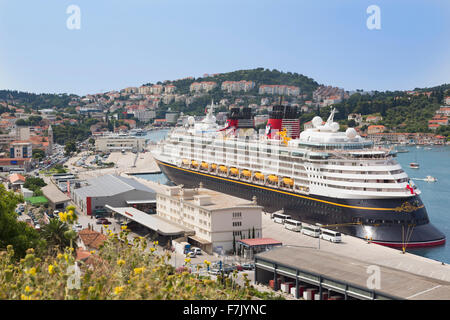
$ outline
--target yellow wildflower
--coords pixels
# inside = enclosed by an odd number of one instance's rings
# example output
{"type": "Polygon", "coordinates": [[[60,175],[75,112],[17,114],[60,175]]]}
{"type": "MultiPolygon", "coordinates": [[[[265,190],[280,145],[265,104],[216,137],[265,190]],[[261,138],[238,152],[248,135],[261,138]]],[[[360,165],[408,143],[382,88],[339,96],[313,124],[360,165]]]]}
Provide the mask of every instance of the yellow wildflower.
{"type": "Polygon", "coordinates": [[[159,242],[158,241],[154,241],[153,243],[156,247],[157,246],[159,242]]]}
{"type": "Polygon", "coordinates": [[[117,265],[119,265],[120,266],[125,264],[125,260],[119,259],[117,261],[117,265]]]}
{"type": "Polygon", "coordinates": [[[150,247],[150,251],[153,252],[156,250],[156,249],[152,247],[151,249],[150,247]]]}
{"type": "Polygon", "coordinates": [[[31,288],[28,286],[25,287],[25,292],[27,292],[27,293],[31,291],[31,288]]]}
{"type": "Polygon", "coordinates": [[[127,226],[126,225],[122,225],[121,228],[122,230],[126,230],[127,228],[127,226]]]}
{"type": "Polygon", "coordinates": [[[185,263],[190,263],[191,259],[189,258],[187,258],[183,261],[185,261],[185,263]]]}
{"type": "Polygon", "coordinates": [[[48,267],[48,270],[49,274],[53,274],[54,270],[54,267],[51,263],[48,267]]]}
{"type": "Polygon", "coordinates": [[[27,296],[23,294],[21,294],[21,300],[31,300],[31,297],[29,296],[27,296]]]}
{"type": "Polygon", "coordinates": [[[211,262],[205,259],[204,262],[205,264],[209,266],[211,263],[211,262]]]}
{"type": "Polygon", "coordinates": [[[58,253],[57,258],[60,259],[64,256],[60,253],[58,253]]]}
{"type": "Polygon", "coordinates": [[[29,274],[34,276],[36,273],[36,268],[34,267],[30,269],[26,272],[29,274]]]}
{"type": "Polygon", "coordinates": [[[96,251],[95,250],[91,250],[90,252],[91,254],[95,254],[96,251]]]}
{"type": "Polygon", "coordinates": [[[142,268],[134,268],[134,274],[137,275],[142,273],[145,269],[145,267],[140,267],[142,268]]]}
{"type": "Polygon", "coordinates": [[[123,292],[123,287],[119,286],[117,287],[115,287],[114,292],[117,296],[118,295],[122,292],[123,292]]]}

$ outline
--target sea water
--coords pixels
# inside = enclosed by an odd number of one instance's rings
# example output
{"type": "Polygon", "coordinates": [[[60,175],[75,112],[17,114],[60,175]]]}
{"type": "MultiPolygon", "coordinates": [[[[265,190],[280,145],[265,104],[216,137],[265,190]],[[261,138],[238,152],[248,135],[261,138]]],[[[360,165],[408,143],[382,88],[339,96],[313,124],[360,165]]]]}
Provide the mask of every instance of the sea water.
{"type": "MultiPolygon", "coordinates": [[[[408,153],[397,153],[397,160],[402,166],[404,170],[422,192],[420,196],[427,210],[430,222],[442,232],[446,237],[446,241],[450,241],[450,146],[418,146],[400,147],[409,151],[408,153]],[[437,178],[437,182],[428,182],[414,179],[416,178],[423,179],[427,176],[431,176],[437,178]],[[420,164],[420,169],[413,169],[408,166],[412,162],[416,162],[420,164]]],[[[450,264],[450,245],[446,244],[438,247],[422,248],[407,248],[408,252],[450,264]]]]}

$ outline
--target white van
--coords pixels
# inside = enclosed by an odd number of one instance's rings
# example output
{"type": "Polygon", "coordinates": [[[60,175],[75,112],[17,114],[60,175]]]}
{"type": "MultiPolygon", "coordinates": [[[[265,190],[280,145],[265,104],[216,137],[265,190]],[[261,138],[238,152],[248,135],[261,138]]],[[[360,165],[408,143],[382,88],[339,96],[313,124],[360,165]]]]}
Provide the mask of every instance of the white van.
{"type": "Polygon", "coordinates": [[[302,223],[302,226],[301,233],[312,237],[317,238],[320,236],[320,227],[304,223],[302,223]]]}
{"type": "Polygon", "coordinates": [[[341,242],[341,233],[336,231],[325,229],[321,229],[321,237],[322,239],[330,241],[330,242],[339,243],[341,242]]]}
{"type": "Polygon", "coordinates": [[[302,223],[299,221],[292,219],[286,219],[284,222],[285,229],[292,230],[290,231],[300,232],[302,227],[302,223]]]}

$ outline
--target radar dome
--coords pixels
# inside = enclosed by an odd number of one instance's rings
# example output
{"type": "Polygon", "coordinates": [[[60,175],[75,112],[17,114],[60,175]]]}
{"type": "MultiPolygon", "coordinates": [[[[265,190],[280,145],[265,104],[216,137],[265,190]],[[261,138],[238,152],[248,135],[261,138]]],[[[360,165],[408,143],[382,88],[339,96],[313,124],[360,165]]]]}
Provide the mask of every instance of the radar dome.
{"type": "Polygon", "coordinates": [[[195,122],[195,118],[193,116],[189,116],[188,119],[188,124],[192,126],[192,124],[193,126],[195,122]]]}
{"type": "Polygon", "coordinates": [[[346,136],[350,139],[354,139],[357,135],[357,133],[355,129],[353,128],[348,128],[346,131],[346,136]]]}
{"type": "Polygon", "coordinates": [[[335,132],[337,132],[339,129],[340,128],[339,123],[336,122],[332,122],[330,126],[332,131],[335,132]]]}
{"type": "Polygon", "coordinates": [[[316,116],[312,119],[312,123],[315,128],[319,127],[320,126],[321,126],[323,121],[321,117],[317,116],[316,116]]]}

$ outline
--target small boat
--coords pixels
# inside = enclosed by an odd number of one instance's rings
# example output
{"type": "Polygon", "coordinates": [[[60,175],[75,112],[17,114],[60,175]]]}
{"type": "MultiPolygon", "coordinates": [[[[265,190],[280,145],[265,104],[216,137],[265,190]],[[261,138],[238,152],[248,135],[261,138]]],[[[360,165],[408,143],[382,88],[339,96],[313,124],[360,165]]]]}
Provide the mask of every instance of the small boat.
{"type": "Polygon", "coordinates": [[[424,180],[424,181],[429,182],[436,182],[437,180],[436,178],[428,175],[424,180]]]}
{"type": "Polygon", "coordinates": [[[234,175],[235,176],[239,175],[239,170],[236,168],[231,168],[230,170],[230,174],[234,175]]]}
{"type": "Polygon", "coordinates": [[[227,167],[222,165],[219,167],[219,168],[221,172],[227,173],[228,171],[227,167]]]}
{"type": "Polygon", "coordinates": [[[418,169],[420,167],[419,163],[417,163],[413,162],[409,164],[410,168],[418,169]]]}
{"type": "Polygon", "coordinates": [[[397,153],[407,153],[410,151],[406,149],[399,148],[397,151],[397,153]]]}

